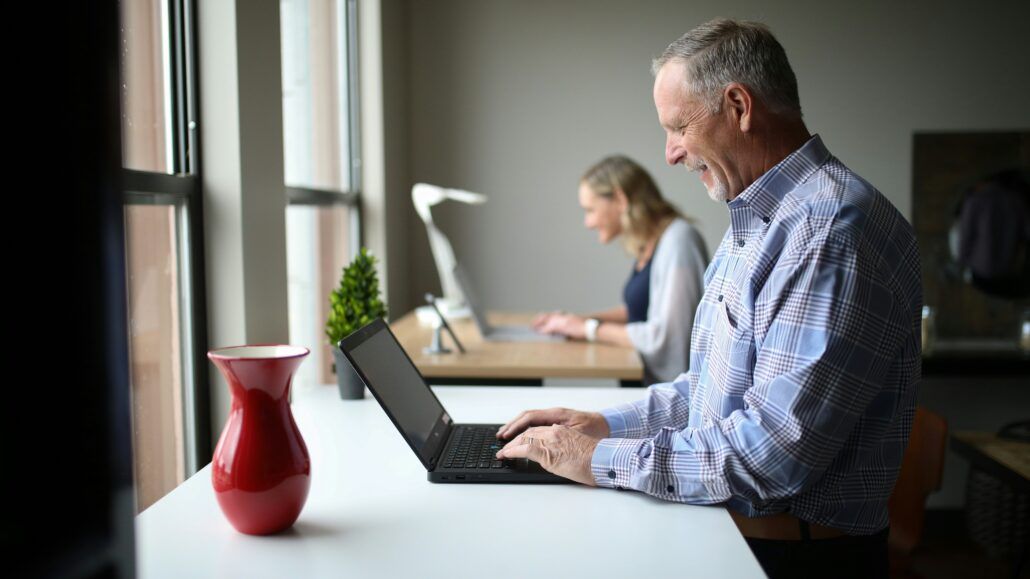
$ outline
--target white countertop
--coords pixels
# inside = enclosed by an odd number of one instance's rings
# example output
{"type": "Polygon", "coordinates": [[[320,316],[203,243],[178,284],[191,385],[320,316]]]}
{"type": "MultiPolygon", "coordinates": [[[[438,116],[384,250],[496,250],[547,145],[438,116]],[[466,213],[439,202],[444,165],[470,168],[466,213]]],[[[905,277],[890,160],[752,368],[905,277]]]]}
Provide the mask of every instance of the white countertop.
{"type": "MultiPolygon", "coordinates": [[[[342,402],[334,386],[320,388],[292,404],[294,415],[312,457],[312,481],[309,497],[297,523],[285,533],[264,537],[242,535],[232,528],[218,508],[211,485],[210,464],[136,518],[139,577],[513,577],[638,577],[671,575],[699,577],[763,577],[761,569],[724,508],[681,505],[657,500],[642,494],[570,485],[432,484],[426,480],[426,471],[373,398],[342,402]]],[[[473,387],[436,387],[437,394],[456,422],[503,422],[522,409],[558,405],[593,411],[644,395],[641,389],[473,387]]]]}

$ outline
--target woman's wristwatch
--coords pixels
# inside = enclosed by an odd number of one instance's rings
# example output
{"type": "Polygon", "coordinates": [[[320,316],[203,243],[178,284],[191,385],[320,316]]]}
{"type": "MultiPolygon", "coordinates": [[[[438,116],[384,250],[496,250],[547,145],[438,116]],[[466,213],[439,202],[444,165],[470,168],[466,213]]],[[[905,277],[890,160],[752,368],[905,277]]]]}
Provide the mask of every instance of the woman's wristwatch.
{"type": "Polygon", "coordinates": [[[590,342],[595,342],[597,338],[597,331],[600,324],[599,320],[594,318],[590,318],[585,320],[584,324],[585,334],[586,340],[590,342]]]}

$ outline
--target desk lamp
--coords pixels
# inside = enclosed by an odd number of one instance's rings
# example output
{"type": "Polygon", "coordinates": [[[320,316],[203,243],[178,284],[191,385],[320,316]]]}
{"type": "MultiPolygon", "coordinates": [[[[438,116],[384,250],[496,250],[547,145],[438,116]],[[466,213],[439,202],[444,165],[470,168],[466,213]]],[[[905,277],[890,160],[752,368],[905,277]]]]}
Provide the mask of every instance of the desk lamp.
{"type": "Polygon", "coordinates": [[[425,183],[416,183],[412,189],[412,198],[416,211],[424,222],[427,232],[431,249],[441,282],[443,297],[435,302],[440,306],[444,313],[453,317],[460,317],[466,300],[454,277],[453,271],[456,261],[451,243],[447,238],[434,224],[430,208],[446,200],[452,200],[470,204],[482,204],[487,200],[486,195],[462,190],[445,188],[425,183]]]}

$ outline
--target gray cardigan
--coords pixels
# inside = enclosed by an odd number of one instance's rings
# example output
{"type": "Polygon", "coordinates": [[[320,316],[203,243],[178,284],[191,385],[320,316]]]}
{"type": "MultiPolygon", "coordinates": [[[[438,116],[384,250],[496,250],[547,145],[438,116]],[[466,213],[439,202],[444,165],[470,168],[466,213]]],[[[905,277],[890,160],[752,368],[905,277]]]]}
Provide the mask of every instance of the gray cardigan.
{"type": "Polygon", "coordinates": [[[692,326],[695,312],[703,293],[704,273],[708,263],[708,256],[704,240],[696,229],[683,219],[677,218],[668,225],[660,238],[653,255],[649,280],[649,301],[646,321],[626,324],[629,339],[642,357],[645,367],[645,384],[656,382],[670,382],[688,369],[692,326]]]}

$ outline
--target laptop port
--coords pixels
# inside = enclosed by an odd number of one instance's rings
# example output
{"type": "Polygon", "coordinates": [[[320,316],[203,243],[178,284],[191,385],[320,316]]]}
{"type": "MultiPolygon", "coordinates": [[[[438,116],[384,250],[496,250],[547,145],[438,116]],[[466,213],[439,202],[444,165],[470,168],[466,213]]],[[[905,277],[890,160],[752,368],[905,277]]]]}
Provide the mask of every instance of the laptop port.
{"type": "Polygon", "coordinates": [[[465,480],[465,475],[457,475],[454,477],[458,480],[465,480]]]}

